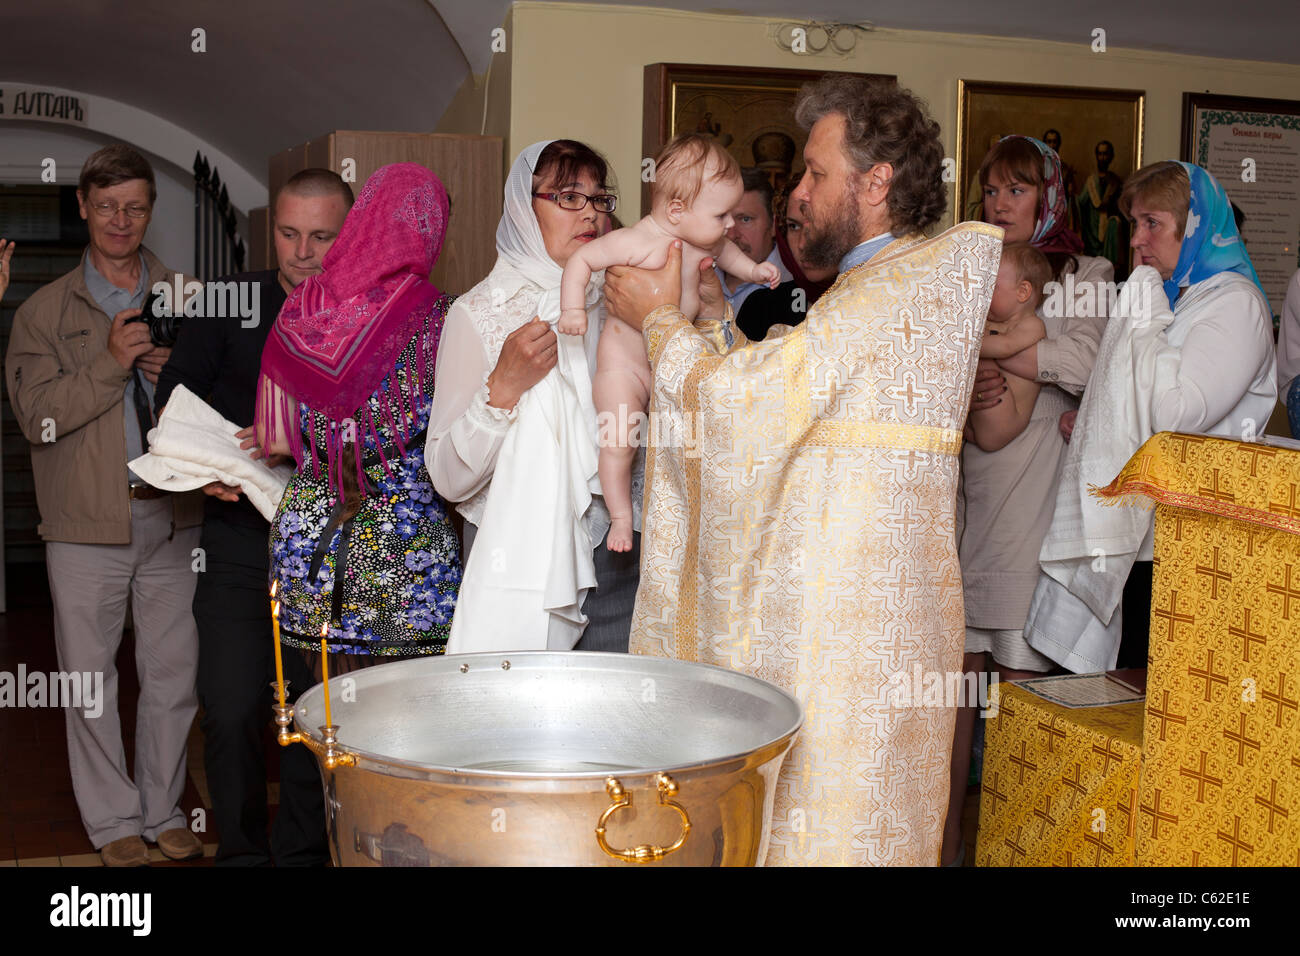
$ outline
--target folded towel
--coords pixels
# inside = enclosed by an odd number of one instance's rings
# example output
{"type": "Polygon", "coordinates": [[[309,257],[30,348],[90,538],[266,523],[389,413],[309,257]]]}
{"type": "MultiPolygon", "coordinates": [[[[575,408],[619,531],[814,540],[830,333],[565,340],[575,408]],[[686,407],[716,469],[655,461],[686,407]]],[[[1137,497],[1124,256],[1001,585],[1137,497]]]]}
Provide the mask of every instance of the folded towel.
{"type": "Polygon", "coordinates": [[[252,459],[235,435],[242,427],[230,422],[183,386],[178,385],[172,393],[157,426],[149,432],[149,452],[129,462],[129,467],[151,486],[167,491],[190,491],[216,481],[236,486],[268,521],[273,518],[293,470],[289,465],[268,467],[264,461],[252,459]]]}

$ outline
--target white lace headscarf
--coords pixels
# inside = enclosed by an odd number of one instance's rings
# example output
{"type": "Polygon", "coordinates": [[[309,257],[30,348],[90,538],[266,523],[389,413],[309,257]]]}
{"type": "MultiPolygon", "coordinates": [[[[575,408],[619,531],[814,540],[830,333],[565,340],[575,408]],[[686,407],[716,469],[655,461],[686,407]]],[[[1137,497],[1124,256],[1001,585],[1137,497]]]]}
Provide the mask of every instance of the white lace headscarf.
{"type": "Polygon", "coordinates": [[[532,203],[533,177],[538,159],[547,146],[554,141],[540,141],[524,149],[515,160],[505,183],[503,212],[496,234],[496,242],[498,255],[531,282],[545,289],[559,286],[563,269],[548,255],[532,203]]]}
{"type": "MultiPolygon", "coordinates": [[[[539,156],[552,141],[540,141],[524,149],[516,159],[507,178],[504,191],[504,206],[496,237],[499,260],[485,281],[490,286],[496,301],[511,299],[526,284],[538,289],[538,297],[531,309],[545,321],[554,323],[559,311],[559,289],[563,270],[548,254],[533,206],[533,178],[539,156]]],[[[594,273],[586,288],[586,304],[588,312],[588,330],[584,338],[589,367],[594,368],[596,343],[600,329],[604,271],[594,273]]]]}
{"type": "MultiPolygon", "coordinates": [[[[498,259],[488,276],[457,300],[452,310],[467,314],[483,344],[487,370],[495,366],[505,337],[537,315],[554,320],[558,315],[561,267],[548,255],[532,202],[534,169],[542,152],[554,141],[538,141],[520,152],[512,166],[504,188],[504,206],[497,232],[498,259]],[[553,305],[553,314],[547,315],[547,305],[553,305]]],[[[603,319],[603,271],[594,273],[585,291],[589,325],[583,343],[588,369],[596,368],[596,349],[603,319]]],[[[644,449],[640,449],[634,466],[632,487],[634,526],[639,532],[644,483],[644,449]]],[[[481,521],[488,488],[457,506],[460,513],[477,526],[481,521]]],[[[601,540],[608,529],[608,518],[602,503],[591,511],[591,540],[601,540]]]]}

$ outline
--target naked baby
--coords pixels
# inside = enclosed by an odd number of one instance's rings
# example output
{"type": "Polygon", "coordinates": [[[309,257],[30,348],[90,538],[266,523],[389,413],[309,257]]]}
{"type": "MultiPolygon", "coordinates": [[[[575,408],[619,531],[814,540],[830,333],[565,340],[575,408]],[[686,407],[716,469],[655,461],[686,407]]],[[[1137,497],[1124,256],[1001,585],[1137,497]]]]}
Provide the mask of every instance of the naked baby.
{"type": "MultiPolygon", "coordinates": [[[[617,264],[655,270],[665,266],[671,241],[682,240],[682,269],[681,312],[692,321],[699,310],[698,279],[701,262],[711,256],[729,274],[773,287],[781,280],[778,268],[770,263],[755,264],[724,236],[734,223],[730,212],[742,198],[743,188],[738,163],[715,139],[695,133],[677,135],[657,157],[650,214],[631,227],[616,230],[586,244],[564,265],[558,331],[574,335],[586,332],[585,287],[592,273],[617,264]]],[[[609,551],[629,551],[633,545],[631,473],[637,443],[635,439],[648,404],[652,378],[641,333],[613,316],[608,316],[599,340],[592,395],[600,423],[599,478],[611,522],[607,543],[609,551]]]]}
{"type": "MultiPolygon", "coordinates": [[[[986,322],[985,336],[979,353],[982,360],[1005,358],[1031,346],[1045,337],[1047,330],[1035,311],[1044,298],[1044,287],[1053,276],[1046,256],[1025,241],[1005,244],[986,322]]],[[[1040,387],[1039,383],[1002,370],[1007,383],[1007,393],[997,407],[971,412],[968,423],[975,443],[985,451],[999,450],[1028,428],[1040,387]]]]}

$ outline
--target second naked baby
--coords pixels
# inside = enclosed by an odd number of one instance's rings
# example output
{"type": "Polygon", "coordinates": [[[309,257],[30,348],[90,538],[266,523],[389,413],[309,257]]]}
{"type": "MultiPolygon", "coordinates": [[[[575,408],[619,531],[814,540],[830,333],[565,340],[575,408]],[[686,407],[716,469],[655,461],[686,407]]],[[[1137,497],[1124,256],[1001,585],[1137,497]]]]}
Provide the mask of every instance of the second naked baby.
{"type": "MultiPolygon", "coordinates": [[[[559,332],[577,335],[586,333],[585,289],[592,273],[615,265],[657,270],[666,264],[671,241],[682,240],[681,313],[693,322],[699,309],[698,283],[701,260],[711,256],[730,275],[775,287],[781,275],[773,263],[754,263],[724,236],[733,223],[731,213],[744,193],[738,162],[714,139],[694,132],[676,136],[657,157],[650,214],[631,227],[616,230],[590,242],[567,260],[562,277],[559,332]]],[[[608,315],[597,347],[597,367],[592,382],[600,434],[598,475],[611,522],[606,547],[613,552],[629,551],[633,544],[631,472],[651,390],[651,373],[641,332],[608,315]]]]}

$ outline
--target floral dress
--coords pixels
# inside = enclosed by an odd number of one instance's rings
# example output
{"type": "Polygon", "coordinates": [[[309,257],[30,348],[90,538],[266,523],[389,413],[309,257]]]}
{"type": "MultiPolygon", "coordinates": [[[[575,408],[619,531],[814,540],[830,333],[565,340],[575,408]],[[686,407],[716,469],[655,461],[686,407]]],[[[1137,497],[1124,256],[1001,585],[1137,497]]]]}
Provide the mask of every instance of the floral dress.
{"type": "Polygon", "coordinates": [[[324,460],[328,419],[303,407],[299,408],[305,461],[289,483],[270,529],[271,574],[277,583],[282,641],[286,646],[319,651],[323,625],[329,623],[327,648],[330,652],[395,657],[444,653],[461,578],[458,538],[448,521],[447,506],[434,490],[424,462],[424,433],[428,426],[431,398],[412,402],[407,370],[414,367],[417,347],[431,348],[438,332],[427,325],[401,353],[394,372],[368,400],[382,447],[371,434],[360,435],[367,488],[358,513],[343,521],[341,503],[328,485],[324,468],[316,475],[309,450],[314,443],[318,462],[324,460]],[[379,401],[393,381],[402,389],[407,416],[403,455],[379,401]]]}

